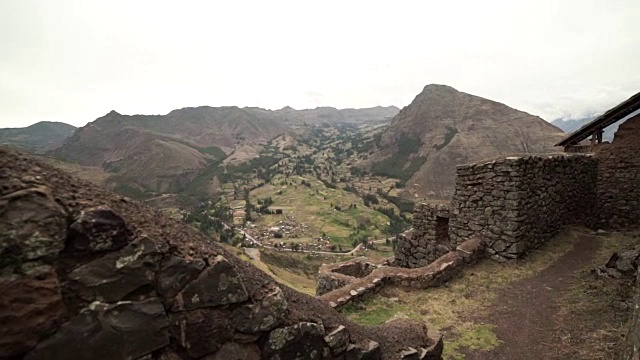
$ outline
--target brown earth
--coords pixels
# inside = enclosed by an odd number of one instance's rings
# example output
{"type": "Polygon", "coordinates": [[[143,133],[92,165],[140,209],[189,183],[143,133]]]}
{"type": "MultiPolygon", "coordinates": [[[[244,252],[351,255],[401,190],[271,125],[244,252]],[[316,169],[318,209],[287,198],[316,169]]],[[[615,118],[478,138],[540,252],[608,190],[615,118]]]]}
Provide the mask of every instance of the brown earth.
{"type": "Polygon", "coordinates": [[[626,321],[629,314],[611,307],[612,299],[602,295],[608,292],[615,292],[614,297],[618,299],[625,296],[619,281],[610,279],[598,279],[590,272],[594,264],[593,259],[604,244],[601,237],[584,235],[574,244],[573,248],[536,275],[514,282],[499,292],[493,305],[485,311],[483,316],[473,317],[471,321],[495,325],[495,334],[502,344],[488,351],[468,351],[464,359],[483,360],[560,359],[613,359],[615,351],[613,347],[606,348],[607,342],[616,343],[616,329],[605,327],[613,322],[626,321]],[[576,308],[582,302],[590,303],[588,310],[576,308]]]}

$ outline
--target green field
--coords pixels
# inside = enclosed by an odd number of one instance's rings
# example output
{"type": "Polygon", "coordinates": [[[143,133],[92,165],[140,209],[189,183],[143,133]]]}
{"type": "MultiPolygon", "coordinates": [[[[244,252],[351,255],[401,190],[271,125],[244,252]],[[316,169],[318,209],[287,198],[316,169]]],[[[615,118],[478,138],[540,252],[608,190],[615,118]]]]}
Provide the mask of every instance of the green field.
{"type": "Polygon", "coordinates": [[[385,232],[388,227],[389,217],[365,206],[362,199],[356,195],[341,189],[330,189],[324,186],[322,182],[309,176],[292,176],[288,179],[279,174],[272,179],[271,183],[250,192],[250,200],[253,204],[257,203],[258,199],[270,197],[274,200],[271,208],[283,208],[283,215],[262,215],[256,224],[269,226],[287,218],[293,218],[297,221],[307,226],[307,234],[311,237],[319,236],[325,234],[330,237],[333,243],[345,246],[351,246],[355,237],[368,237],[372,239],[381,239],[388,236],[385,232]],[[311,186],[301,185],[302,179],[311,186]],[[335,206],[340,207],[341,211],[336,210],[335,206]]]}

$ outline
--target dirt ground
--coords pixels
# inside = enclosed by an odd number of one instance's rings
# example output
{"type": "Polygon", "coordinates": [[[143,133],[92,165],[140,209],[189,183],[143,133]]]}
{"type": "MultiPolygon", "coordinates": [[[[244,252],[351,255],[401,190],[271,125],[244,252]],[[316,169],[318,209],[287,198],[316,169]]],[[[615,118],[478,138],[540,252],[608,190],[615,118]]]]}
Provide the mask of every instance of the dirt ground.
{"type": "Polygon", "coordinates": [[[640,244],[640,232],[595,234],[586,229],[570,229],[561,234],[517,263],[503,264],[485,261],[465,270],[461,276],[440,288],[412,291],[392,290],[362,304],[346,309],[345,313],[354,321],[370,325],[383,323],[392,318],[406,317],[424,321],[429,327],[444,333],[446,360],[591,359],[613,359],[618,357],[617,350],[624,339],[631,310],[632,278],[622,280],[598,277],[591,270],[607,261],[612,252],[632,248],[640,244]]]}
{"type": "Polygon", "coordinates": [[[465,351],[465,359],[481,360],[556,359],[612,359],[617,357],[616,348],[624,333],[625,323],[630,313],[626,301],[631,295],[624,281],[605,278],[597,278],[591,272],[595,264],[602,264],[603,256],[611,253],[602,246],[611,247],[620,240],[615,238],[623,235],[589,236],[585,234],[578,238],[571,249],[535,276],[516,281],[499,292],[497,299],[483,316],[477,317],[475,321],[492,323],[495,327],[494,331],[501,344],[488,351],[465,351]]]}

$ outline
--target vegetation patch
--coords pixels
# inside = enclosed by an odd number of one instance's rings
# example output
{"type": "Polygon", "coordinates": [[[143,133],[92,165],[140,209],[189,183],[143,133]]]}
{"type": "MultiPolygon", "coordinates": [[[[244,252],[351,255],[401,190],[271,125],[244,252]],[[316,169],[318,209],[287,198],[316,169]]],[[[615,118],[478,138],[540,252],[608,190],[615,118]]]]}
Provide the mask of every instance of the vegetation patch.
{"type": "Polygon", "coordinates": [[[458,132],[458,129],[454,127],[448,126],[447,127],[447,131],[445,134],[444,142],[441,144],[437,144],[433,146],[438,151],[442,149],[447,146],[458,132]]]}
{"type": "Polygon", "coordinates": [[[397,142],[398,146],[398,150],[388,157],[372,166],[372,173],[376,175],[400,179],[405,182],[424,164],[426,158],[415,155],[419,150],[422,143],[420,139],[409,136],[403,133],[397,142]]]}

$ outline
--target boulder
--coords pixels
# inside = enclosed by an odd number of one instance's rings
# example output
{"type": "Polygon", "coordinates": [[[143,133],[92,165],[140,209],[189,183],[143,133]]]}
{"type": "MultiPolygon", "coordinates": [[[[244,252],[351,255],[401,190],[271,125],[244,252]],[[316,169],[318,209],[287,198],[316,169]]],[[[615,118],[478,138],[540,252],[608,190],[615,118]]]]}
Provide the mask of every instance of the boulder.
{"type": "Polygon", "coordinates": [[[172,310],[175,311],[190,310],[202,308],[243,302],[250,299],[241,278],[231,264],[222,256],[219,255],[212,262],[210,266],[201,272],[197,278],[187,285],[176,297],[172,310]]]}
{"type": "Polygon", "coordinates": [[[333,355],[337,355],[345,351],[347,347],[350,338],[349,333],[346,328],[342,324],[339,327],[328,334],[323,338],[330,349],[333,355]]]}
{"type": "Polygon", "coordinates": [[[348,344],[346,352],[346,360],[377,360],[381,359],[381,350],[378,342],[370,340],[364,340],[356,344],[348,344]]]}
{"type": "Polygon", "coordinates": [[[0,330],[0,358],[9,358],[23,353],[33,348],[43,336],[59,325],[66,313],[65,307],[61,296],[58,278],[54,270],[48,266],[40,266],[26,270],[24,275],[14,275],[0,278],[0,330]]]}
{"type": "Polygon", "coordinates": [[[270,332],[266,343],[263,350],[263,357],[268,359],[277,360],[317,360],[322,358],[324,343],[324,327],[320,324],[306,322],[302,322],[292,326],[278,328],[270,332]]]}
{"type": "Polygon", "coordinates": [[[69,278],[81,285],[81,296],[88,301],[96,300],[106,302],[115,302],[121,300],[128,294],[143,286],[151,284],[154,279],[154,274],[165,249],[158,243],[147,237],[143,237],[134,241],[119,251],[113,252],[79,267],[74,270],[69,274],[69,278]]]}
{"type": "Polygon", "coordinates": [[[287,302],[283,293],[279,286],[272,282],[265,285],[254,294],[254,303],[240,307],[234,312],[233,317],[237,330],[246,333],[253,333],[270,330],[281,324],[285,317],[287,306],[287,302]]]}
{"type": "Polygon", "coordinates": [[[186,351],[190,357],[197,358],[213,353],[219,350],[225,342],[229,341],[233,336],[233,327],[230,321],[230,315],[229,311],[222,309],[199,309],[190,311],[178,313],[171,316],[171,334],[186,351]]]}
{"type": "Polygon", "coordinates": [[[96,302],[79,314],[63,325],[50,337],[39,343],[35,349],[26,355],[25,360],[53,360],[57,359],[74,360],[116,360],[134,359],[145,355],[169,344],[168,323],[163,306],[158,297],[139,302],[122,302],[114,304],[107,304],[96,302]]]}
{"type": "Polygon", "coordinates": [[[67,242],[67,246],[70,251],[88,253],[119,249],[129,243],[132,237],[132,232],[127,226],[123,218],[107,206],[98,206],[82,211],[78,218],[73,222],[69,228],[69,234],[67,242]]]}
{"type": "Polygon", "coordinates": [[[67,235],[67,214],[64,208],[56,202],[49,188],[44,186],[39,186],[32,188],[12,192],[0,198],[0,268],[12,268],[19,267],[21,262],[54,256],[60,252],[65,246],[64,241],[67,235]]]}
{"type": "Polygon", "coordinates": [[[167,261],[163,262],[156,276],[156,288],[159,294],[166,299],[172,299],[190,282],[196,278],[206,265],[202,259],[188,260],[175,256],[171,256],[167,261]]]}

